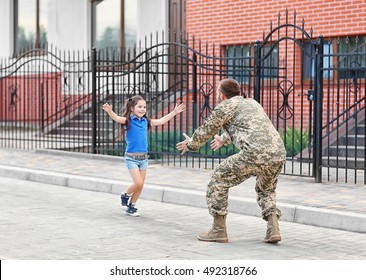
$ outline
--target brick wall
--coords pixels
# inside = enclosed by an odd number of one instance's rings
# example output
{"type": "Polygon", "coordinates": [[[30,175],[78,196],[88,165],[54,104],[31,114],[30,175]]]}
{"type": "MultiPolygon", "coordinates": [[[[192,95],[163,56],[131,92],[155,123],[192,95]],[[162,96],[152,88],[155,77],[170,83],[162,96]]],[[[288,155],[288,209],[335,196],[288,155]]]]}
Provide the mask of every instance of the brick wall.
{"type": "MultiPolygon", "coordinates": [[[[273,30],[278,26],[286,23],[286,16],[288,23],[302,26],[304,21],[304,29],[316,39],[321,33],[325,39],[357,35],[362,36],[366,35],[366,0],[320,0],[316,1],[308,0],[217,0],[186,0],[187,31],[203,42],[213,43],[224,46],[228,45],[253,43],[257,40],[263,41],[263,36],[267,36],[270,32],[272,23],[273,30]],[[293,16],[296,10],[296,17],[293,16]]],[[[294,91],[291,96],[291,106],[294,110],[294,117],[289,120],[290,125],[307,127],[309,120],[309,103],[305,97],[300,95],[306,93],[309,86],[306,82],[301,85],[301,51],[298,46],[294,46],[291,42],[285,46],[289,41],[285,40],[278,45],[286,51],[279,51],[279,66],[286,68],[286,78],[294,83],[294,91]],[[299,117],[302,113],[304,118],[299,117]],[[284,60],[286,64],[282,65],[284,60]]],[[[265,93],[262,99],[262,104],[273,121],[277,119],[277,111],[272,109],[273,104],[270,100],[273,96],[265,93]]],[[[348,98],[345,90],[338,91],[339,107],[346,102],[354,102],[348,98]]],[[[301,39],[302,34],[299,30],[294,33],[293,29],[289,29],[291,33],[287,36],[301,39]]],[[[324,125],[327,120],[326,116],[329,112],[333,117],[338,108],[335,107],[331,113],[324,109],[324,125]]],[[[286,36],[284,28],[280,35],[274,33],[273,40],[278,36],[282,38],[286,36]]],[[[329,98],[326,94],[324,100],[325,105],[329,98]]],[[[341,112],[347,108],[339,108],[341,112]]],[[[281,95],[278,102],[282,102],[281,95]]]]}
{"type": "Polygon", "coordinates": [[[270,29],[270,21],[276,28],[278,21],[278,14],[281,13],[281,22],[284,23],[286,16],[286,8],[288,11],[289,23],[294,23],[293,11],[296,11],[296,24],[301,26],[303,18],[305,21],[305,29],[309,32],[312,27],[316,38],[320,33],[326,38],[330,37],[351,35],[358,34],[366,34],[366,4],[364,0],[262,0],[186,0],[186,13],[187,31],[204,41],[214,42],[223,44],[252,43],[257,40],[261,40],[263,33],[268,34],[270,29]]]}

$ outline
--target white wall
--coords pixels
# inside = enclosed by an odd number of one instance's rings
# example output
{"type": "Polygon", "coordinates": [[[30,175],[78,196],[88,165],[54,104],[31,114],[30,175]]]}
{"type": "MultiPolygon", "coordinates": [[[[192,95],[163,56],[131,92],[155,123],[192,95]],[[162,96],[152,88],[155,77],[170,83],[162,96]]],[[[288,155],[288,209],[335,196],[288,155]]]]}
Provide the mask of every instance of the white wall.
{"type": "Polygon", "coordinates": [[[165,34],[168,29],[168,0],[137,0],[138,4],[137,11],[138,9],[137,30],[137,41],[141,40],[144,43],[146,35],[149,41],[150,39],[150,34],[152,34],[155,42],[155,36],[157,31],[160,39],[163,30],[165,34]]]}
{"type": "Polygon", "coordinates": [[[53,45],[62,50],[76,50],[87,49],[90,47],[89,36],[90,31],[88,18],[89,14],[89,0],[49,0],[48,31],[48,42],[53,45]]]}
{"type": "Polygon", "coordinates": [[[8,57],[12,54],[13,42],[12,36],[13,30],[13,18],[11,15],[14,13],[12,12],[13,4],[12,6],[13,1],[11,0],[0,0],[0,58],[3,58],[8,57]]]}

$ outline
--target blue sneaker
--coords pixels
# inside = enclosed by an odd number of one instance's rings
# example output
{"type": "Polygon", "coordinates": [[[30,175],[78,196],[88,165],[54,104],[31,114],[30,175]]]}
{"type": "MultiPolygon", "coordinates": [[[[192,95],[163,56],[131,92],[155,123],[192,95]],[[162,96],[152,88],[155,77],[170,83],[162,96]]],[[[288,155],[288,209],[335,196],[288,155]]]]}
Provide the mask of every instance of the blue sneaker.
{"type": "Polygon", "coordinates": [[[137,217],[139,216],[139,213],[137,211],[138,209],[133,206],[135,205],[131,204],[128,207],[128,208],[126,212],[127,215],[137,217]]]}
{"type": "Polygon", "coordinates": [[[128,209],[129,201],[131,197],[131,196],[126,193],[122,193],[120,197],[120,201],[121,207],[124,211],[127,211],[128,209]]]}

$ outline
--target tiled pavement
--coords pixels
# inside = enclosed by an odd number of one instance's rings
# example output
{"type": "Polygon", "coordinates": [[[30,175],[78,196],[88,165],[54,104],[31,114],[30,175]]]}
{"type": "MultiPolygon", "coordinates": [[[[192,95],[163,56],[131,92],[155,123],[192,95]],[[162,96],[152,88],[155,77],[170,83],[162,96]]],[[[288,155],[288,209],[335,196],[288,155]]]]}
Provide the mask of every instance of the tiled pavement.
{"type": "MultiPolygon", "coordinates": [[[[107,156],[85,154],[46,150],[28,151],[12,149],[0,149],[0,176],[54,184],[77,188],[100,191],[118,194],[127,187],[131,180],[122,158],[107,156]]],[[[281,175],[277,189],[277,203],[283,214],[281,220],[298,223],[358,232],[366,233],[366,187],[357,185],[333,184],[321,184],[313,183],[315,179],[281,175]]],[[[205,197],[206,186],[210,175],[210,170],[180,167],[164,166],[150,161],[145,187],[141,198],[169,203],[206,208],[205,197]]],[[[251,178],[239,186],[235,187],[230,190],[229,210],[234,213],[256,216],[260,215],[259,208],[255,201],[255,193],[254,189],[255,179],[251,178]]]]}
{"type": "MultiPolygon", "coordinates": [[[[229,214],[227,220],[229,243],[223,244],[198,241],[196,237],[198,233],[210,228],[212,220],[204,208],[165,203],[143,199],[139,200],[140,218],[126,216],[119,207],[117,196],[111,193],[90,191],[4,177],[0,177],[1,183],[0,193],[1,197],[0,212],[0,259],[7,260],[161,260],[165,266],[169,260],[206,260],[208,265],[213,265],[212,260],[359,260],[364,262],[358,266],[363,267],[366,259],[366,241],[364,234],[347,231],[312,226],[289,222],[280,222],[282,241],[277,244],[269,244],[262,242],[267,225],[261,218],[233,213],[229,214]]],[[[231,266],[235,262],[220,262],[231,266]]],[[[339,269],[343,270],[345,264],[341,262],[339,269]]],[[[313,269],[309,264],[303,270],[313,269]]],[[[42,270],[48,266],[45,262],[42,270]]],[[[268,265],[264,265],[262,273],[268,265]]],[[[125,262],[118,262],[121,266],[125,262]]],[[[247,264],[241,261],[242,266],[247,264]]],[[[97,264],[93,261],[90,265],[97,264]]],[[[282,274],[277,272],[277,277],[282,274]]],[[[295,274],[301,273],[302,269],[295,274]]]]}

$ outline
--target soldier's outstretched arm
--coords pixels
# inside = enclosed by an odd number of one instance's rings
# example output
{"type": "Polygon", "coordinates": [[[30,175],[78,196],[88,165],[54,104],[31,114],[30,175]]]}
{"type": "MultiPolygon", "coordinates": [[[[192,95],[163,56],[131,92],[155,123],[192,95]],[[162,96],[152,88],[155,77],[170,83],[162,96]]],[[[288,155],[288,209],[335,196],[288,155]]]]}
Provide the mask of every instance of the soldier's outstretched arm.
{"type": "Polygon", "coordinates": [[[188,150],[193,151],[197,150],[213,136],[218,133],[230,117],[230,114],[226,113],[225,108],[221,108],[220,103],[214,110],[211,115],[207,118],[201,126],[197,128],[190,139],[187,144],[188,150]]]}
{"type": "Polygon", "coordinates": [[[180,151],[181,151],[181,155],[182,155],[186,152],[188,151],[187,144],[190,139],[190,138],[187,134],[183,133],[183,135],[186,139],[185,140],[180,142],[176,144],[177,149],[180,151]]]}

